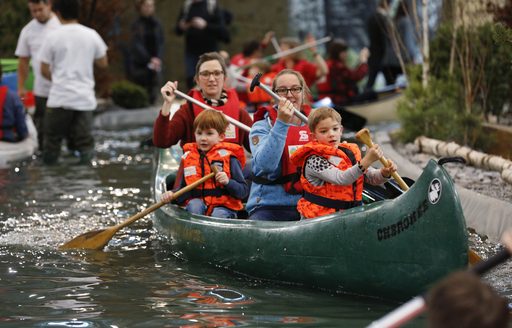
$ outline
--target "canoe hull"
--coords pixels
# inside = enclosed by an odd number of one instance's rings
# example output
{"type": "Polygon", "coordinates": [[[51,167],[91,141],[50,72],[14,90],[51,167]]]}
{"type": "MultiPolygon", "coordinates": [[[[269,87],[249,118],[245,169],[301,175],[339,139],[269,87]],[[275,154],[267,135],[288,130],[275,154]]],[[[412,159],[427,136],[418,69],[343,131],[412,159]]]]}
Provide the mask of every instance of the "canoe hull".
{"type": "Polygon", "coordinates": [[[35,152],[38,148],[38,141],[36,128],[30,115],[25,116],[27,128],[29,133],[27,138],[22,141],[13,143],[11,142],[0,141],[0,168],[4,168],[9,166],[12,163],[30,158],[35,152]]]}
{"type": "MultiPolygon", "coordinates": [[[[467,266],[467,235],[461,208],[453,184],[442,167],[431,161],[424,173],[407,193],[395,199],[372,204],[316,219],[296,222],[273,222],[221,219],[192,215],[175,206],[168,205],[155,212],[155,228],[170,239],[173,254],[186,260],[210,264],[252,277],[288,283],[294,283],[334,291],[397,299],[402,299],[422,292],[433,282],[454,270],[467,266]],[[441,184],[441,196],[434,205],[428,196],[431,182],[436,179],[441,184]]],[[[155,186],[155,193],[158,198],[159,186],[158,182],[155,186]]],[[[165,169],[155,172],[166,174],[165,169]]]]}

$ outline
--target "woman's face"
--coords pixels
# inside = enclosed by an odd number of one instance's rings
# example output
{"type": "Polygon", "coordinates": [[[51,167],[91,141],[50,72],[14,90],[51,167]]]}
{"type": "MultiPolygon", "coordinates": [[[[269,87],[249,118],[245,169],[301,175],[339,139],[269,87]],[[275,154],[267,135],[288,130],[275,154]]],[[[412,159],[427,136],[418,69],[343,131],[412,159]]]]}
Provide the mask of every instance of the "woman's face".
{"type": "Polygon", "coordinates": [[[338,53],[338,60],[344,63],[348,62],[347,61],[348,56],[348,52],[349,51],[345,50],[338,53]]]}
{"type": "Polygon", "coordinates": [[[206,97],[214,99],[220,99],[225,79],[226,78],[221,65],[217,60],[205,61],[207,62],[202,63],[196,76],[196,82],[199,87],[203,92],[206,97]]]}
{"type": "Polygon", "coordinates": [[[148,1],[144,1],[140,8],[140,15],[144,17],[149,17],[153,15],[154,15],[155,9],[155,5],[153,0],[146,0],[148,1]]]}
{"type": "Polygon", "coordinates": [[[295,108],[300,111],[303,103],[304,95],[304,89],[301,84],[297,76],[293,74],[285,74],[278,77],[276,81],[274,90],[280,97],[284,97],[294,104],[295,108]]]}

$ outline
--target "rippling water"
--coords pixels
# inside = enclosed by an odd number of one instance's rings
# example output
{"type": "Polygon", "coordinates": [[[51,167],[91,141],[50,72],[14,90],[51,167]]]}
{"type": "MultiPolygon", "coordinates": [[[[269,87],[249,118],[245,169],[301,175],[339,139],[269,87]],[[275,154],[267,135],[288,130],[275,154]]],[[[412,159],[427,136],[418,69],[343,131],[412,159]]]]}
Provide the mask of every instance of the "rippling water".
{"type": "MultiPolygon", "coordinates": [[[[41,166],[36,159],[0,171],[0,321],[4,327],[220,327],[229,326],[274,327],[363,327],[396,307],[397,303],[353,296],[337,295],[291,286],[276,285],[247,279],[210,268],[182,262],[169,255],[166,241],[158,238],[148,219],[140,220],[116,235],[104,252],[57,251],[58,245],[84,232],[116,224],[144,209],[152,203],[150,194],[152,150],[140,148],[140,142],[151,135],[151,128],[129,128],[119,131],[95,131],[97,158],[92,167],[74,165],[77,159],[67,153],[60,165],[53,167],[41,166]]],[[[512,296],[511,287],[510,266],[505,266],[486,277],[502,294],[512,296]]],[[[493,254],[497,247],[472,235],[472,243],[482,253],[493,254]]],[[[410,323],[407,327],[421,327],[425,324],[421,318],[410,323]]]]}

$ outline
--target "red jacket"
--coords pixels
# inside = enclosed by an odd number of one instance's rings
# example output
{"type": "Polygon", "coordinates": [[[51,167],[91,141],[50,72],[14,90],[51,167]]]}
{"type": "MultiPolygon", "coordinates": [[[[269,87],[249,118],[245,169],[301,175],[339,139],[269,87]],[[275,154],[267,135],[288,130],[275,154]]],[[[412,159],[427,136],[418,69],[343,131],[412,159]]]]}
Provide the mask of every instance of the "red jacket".
{"type": "MultiPolygon", "coordinates": [[[[182,147],[185,143],[195,142],[195,137],[193,129],[193,122],[195,118],[193,107],[188,101],[175,113],[170,121],[168,116],[164,116],[160,113],[154,124],[153,139],[153,144],[158,147],[163,148],[167,148],[177,144],[179,140],[182,147]]],[[[238,144],[243,146],[246,150],[250,151],[249,136],[249,132],[239,129],[238,140],[238,144]]],[[[252,120],[247,111],[241,108],[239,114],[238,121],[248,126],[252,126],[252,120]]],[[[239,101],[235,91],[231,89],[227,90],[228,98],[228,103],[234,102],[238,104],[239,101]]],[[[188,93],[192,96],[192,91],[188,93]]]]}
{"type": "MultiPolygon", "coordinates": [[[[292,68],[294,70],[300,72],[304,79],[308,87],[311,88],[314,83],[316,82],[317,78],[317,66],[314,64],[302,59],[295,62],[292,68]]],[[[271,71],[278,73],[282,70],[287,68],[284,60],[282,59],[272,66],[271,71]]]]}
{"type": "Polygon", "coordinates": [[[348,103],[352,98],[358,94],[357,82],[364,78],[368,72],[368,63],[360,64],[357,68],[353,69],[348,68],[343,62],[330,59],[326,62],[329,70],[325,82],[317,82],[317,89],[319,94],[319,98],[330,97],[334,104],[340,105],[348,103]]]}

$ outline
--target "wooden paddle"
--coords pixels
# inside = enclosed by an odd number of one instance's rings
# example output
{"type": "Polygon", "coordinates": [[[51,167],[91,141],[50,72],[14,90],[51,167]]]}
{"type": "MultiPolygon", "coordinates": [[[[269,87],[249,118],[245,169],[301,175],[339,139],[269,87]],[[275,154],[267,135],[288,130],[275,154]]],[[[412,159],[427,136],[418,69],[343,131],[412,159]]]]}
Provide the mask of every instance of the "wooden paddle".
{"type": "MultiPolygon", "coordinates": [[[[365,128],[356,133],[356,138],[362,142],[370,148],[374,146],[369,130],[365,128]]],[[[468,251],[468,262],[473,265],[481,261],[483,259],[474,251],[470,249],[468,251]]],[[[404,192],[410,189],[409,187],[396,171],[392,175],[392,176],[404,192]]],[[[383,156],[379,160],[386,168],[389,164],[388,160],[383,156]]]]}
{"type": "MultiPolygon", "coordinates": [[[[356,133],[356,138],[362,142],[367,146],[370,148],[374,146],[369,130],[367,128],[363,128],[365,129],[362,129],[356,133]]],[[[409,187],[396,171],[392,175],[392,176],[398,184],[403,191],[408,191],[409,187]]],[[[387,159],[383,156],[378,159],[387,168],[390,164],[387,159]]]]}
{"type": "MultiPolygon", "coordinates": [[[[161,201],[156,203],[121,223],[111,227],[103,229],[91,231],[80,235],[69,241],[59,247],[60,250],[75,249],[85,249],[100,250],[104,248],[105,246],[118,231],[127,226],[151,213],[167,203],[168,202],[161,201]]],[[[173,200],[197,187],[214,176],[217,171],[216,170],[215,166],[212,167],[213,172],[190,184],[174,193],[171,200],[173,200]]]]}

